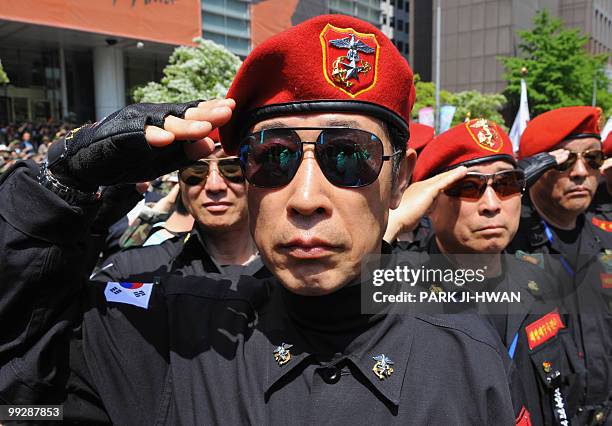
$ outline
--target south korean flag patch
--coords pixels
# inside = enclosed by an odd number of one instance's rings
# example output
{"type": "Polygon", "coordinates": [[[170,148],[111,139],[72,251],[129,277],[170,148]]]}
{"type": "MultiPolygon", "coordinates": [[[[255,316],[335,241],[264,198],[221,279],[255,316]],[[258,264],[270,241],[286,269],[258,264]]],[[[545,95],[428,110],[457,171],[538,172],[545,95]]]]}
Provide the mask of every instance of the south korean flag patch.
{"type": "Polygon", "coordinates": [[[146,309],[148,308],[149,301],[154,285],[153,283],[130,282],[108,282],[105,289],[104,293],[106,301],[134,305],[146,309]]]}

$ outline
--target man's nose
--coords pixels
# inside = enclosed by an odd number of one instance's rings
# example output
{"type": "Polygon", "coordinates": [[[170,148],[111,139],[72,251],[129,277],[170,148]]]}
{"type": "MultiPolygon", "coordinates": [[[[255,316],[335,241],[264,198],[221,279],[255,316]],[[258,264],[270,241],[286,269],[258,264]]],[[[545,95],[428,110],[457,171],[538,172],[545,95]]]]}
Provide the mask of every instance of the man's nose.
{"type": "Polygon", "coordinates": [[[331,215],[332,209],[332,203],[330,199],[330,189],[332,189],[332,185],[323,174],[315,158],[313,145],[304,145],[303,159],[295,176],[289,185],[292,192],[287,204],[287,209],[290,214],[305,216],[311,216],[319,214],[324,215],[331,215]]]}
{"type": "Polygon", "coordinates": [[[210,163],[209,173],[206,179],[206,182],[204,187],[206,191],[214,193],[221,192],[227,189],[227,184],[218,167],[217,163],[210,163]]]}
{"type": "Polygon", "coordinates": [[[589,174],[588,166],[583,156],[581,155],[580,155],[577,160],[576,162],[570,170],[570,177],[575,178],[580,178],[588,176],[589,174]]]}
{"type": "Polygon", "coordinates": [[[479,209],[482,214],[487,215],[491,215],[498,214],[501,209],[501,201],[497,194],[491,185],[487,185],[484,193],[480,200],[480,204],[479,209]]]}

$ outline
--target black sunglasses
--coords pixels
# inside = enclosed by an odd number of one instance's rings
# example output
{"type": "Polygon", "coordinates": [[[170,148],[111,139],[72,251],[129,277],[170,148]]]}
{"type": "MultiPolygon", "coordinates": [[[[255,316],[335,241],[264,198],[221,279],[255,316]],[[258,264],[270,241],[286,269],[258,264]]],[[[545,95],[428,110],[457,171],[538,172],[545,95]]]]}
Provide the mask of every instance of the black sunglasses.
{"type": "Polygon", "coordinates": [[[384,155],[382,141],[375,135],[365,130],[342,127],[286,127],[261,130],[246,136],[240,144],[240,163],[247,181],[254,186],[268,188],[280,187],[289,184],[296,174],[302,161],[304,144],[314,144],[315,158],[321,170],[330,183],[339,187],[355,188],[367,186],[378,178],[384,162],[401,153],[397,151],[390,155],[384,155]],[[302,141],[296,130],[321,130],[315,142],[302,141]]]}
{"type": "Polygon", "coordinates": [[[225,157],[227,158],[215,159],[203,159],[180,170],[179,173],[179,179],[187,185],[192,186],[197,185],[206,180],[210,171],[210,162],[216,162],[220,173],[224,178],[233,183],[240,183],[244,182],[244,175],[243,175],[238,157],[225,157]]]}
{"type": "Polygon", "coordinates": [[[444,192],[447,196],[464,198],[472,200],[476,200],[480,199],[486,190],[489,180],[492,180],[491,186],[496,193],[501,197],[507,197],[523,193],[526,186],[525,173],[521,170],[508,170],[490,174],[474,173],[470,172],[462,179],[446,188],[444,192]]]}
{"type": "Polygon", "coordinates": [[[556,169],[560,171],[566,171],[572,168],[577,162],[579,157],[582,157],[588,166],[593,169],[598,169],[602,166],[605,159],[604,154],[602,150],[587,150],[583,152],[576,152],[570,151],[568,158],[566,161],[556,166],[556,169]]]}

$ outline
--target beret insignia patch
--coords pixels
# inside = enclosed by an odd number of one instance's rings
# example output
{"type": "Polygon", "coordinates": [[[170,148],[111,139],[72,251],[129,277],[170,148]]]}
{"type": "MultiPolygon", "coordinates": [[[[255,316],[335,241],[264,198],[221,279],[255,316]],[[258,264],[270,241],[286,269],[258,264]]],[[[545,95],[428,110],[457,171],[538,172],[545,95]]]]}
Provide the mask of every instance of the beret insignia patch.
{"type": "Polygon", "coordinates": [[[326,80],[332,85],[353,98],[373,88],[376,84],[379,50],[379,45],[374,34],[359,33],[350,28],[337,28],[328,23],[320,34],[323,62],[323,72],[326,80]]]}
{"type": "Polygon", "coordinates": [[[473,140],[483,149],[496,153],[500,151],[503,146],[503,141],[494,125],[485,119],[475,119],[464,123],[473,140]]]}

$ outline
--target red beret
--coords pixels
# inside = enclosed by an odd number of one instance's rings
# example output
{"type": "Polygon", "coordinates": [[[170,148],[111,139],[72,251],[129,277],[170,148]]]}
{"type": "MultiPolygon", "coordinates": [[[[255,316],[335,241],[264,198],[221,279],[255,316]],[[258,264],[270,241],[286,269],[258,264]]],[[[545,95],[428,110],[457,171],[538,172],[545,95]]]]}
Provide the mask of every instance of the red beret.
{"type": "Polygon", "coordinates": [[[511,141],[506,133],[494,122],[484,119],[473,119],[467,122],[458,125],[439,135],[426,145],[417,160],[413,177],[413,181],[424,180],[449,169],[462,165],[470,166],[485,162],[501,160],[516,164],[513,154],[511,141]]]}
{"type": "Polygon", "coordinates": [[[413,149],[419,153],[434,137],[434,128],[430,126],[425,125],[413,122],[410,122],[409,127],[410,133],[410,137],[408,147],[413,149]]]}
{"type": "Polygon", "coordinates": [[[601,113],[601,109],[596,107],[582,106],[576,106],[574,107],[565,107],[546,112],[536,117],[529,122],[520,140],[520,145],[518,153],[518,157],[521,159],[543,152],[547,152],[566,139],[574,137],[599,137],[600,130],[599,123],[601,113]]]}
{"type": "Polygon", "coordinates": [[[226,97],[235,99],[237,104],[230,122],[221,129],[221,139],[227,153],[237,152],[240,139],[248,128],[257,122],[274,117],[310,113],[341,112],[362,114],[383,120],[397,130],[402,137],[408,138],[408,122],[415,95],[412,72],[407,62],[388,38],[376,27],[358,19],[342,15],[322,15],[306,21],[269,39],[255,48],[246,59],[239,70],[226,97]]]}
{"type": "Polygon", "coordinates": [[[611,156],[612,154],[612,132],[610,132],[605,140],[603,144],[603,150],[605,155],[607,156],[611,156]]]}

